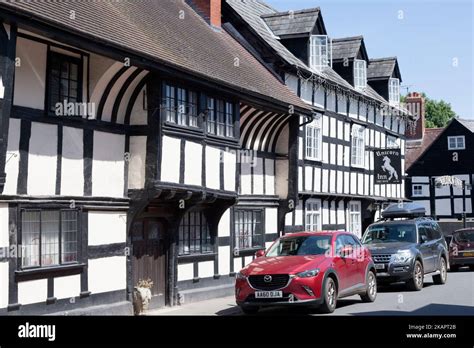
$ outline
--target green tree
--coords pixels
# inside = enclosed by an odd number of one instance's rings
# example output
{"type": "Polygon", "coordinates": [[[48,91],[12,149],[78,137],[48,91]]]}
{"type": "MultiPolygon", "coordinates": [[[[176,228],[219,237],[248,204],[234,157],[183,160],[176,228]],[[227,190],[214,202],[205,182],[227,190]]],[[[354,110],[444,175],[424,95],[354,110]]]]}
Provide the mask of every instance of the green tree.
{"type": "MultiPolygon", "coordinates": [[[[425,124],[426,128],[444,128],[449,122],[452,118],[457,117],[456,113],[452,109],[451,104],[448,103],[442,100],[439,101],[428,98],[424,92],[422,95],[425,99],[425,124]]],[[[401,102],[405,102],[406,96],[401,96],[401,102]]]]}

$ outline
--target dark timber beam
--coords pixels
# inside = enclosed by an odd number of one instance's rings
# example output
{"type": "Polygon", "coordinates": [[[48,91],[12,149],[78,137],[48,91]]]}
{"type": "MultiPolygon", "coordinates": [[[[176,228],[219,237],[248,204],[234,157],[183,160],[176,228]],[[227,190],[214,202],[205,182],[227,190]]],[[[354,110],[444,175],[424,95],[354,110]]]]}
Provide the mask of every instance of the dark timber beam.
{"type": "Polygon", "coordinates": [[[0,88],[4,89],[3,97],[0,100],[0,194],[3,193],[6,177],[5,169],[6,163],[6,157],[8,138],[9,122],[13,101],[14,76],[15,70],[15,62],[17,35],[17,27],[14,23],[10,25],[10,32],[8,35],[2,22],[0,22],[0,74],[3,86],[0,85],[0,88]]]}

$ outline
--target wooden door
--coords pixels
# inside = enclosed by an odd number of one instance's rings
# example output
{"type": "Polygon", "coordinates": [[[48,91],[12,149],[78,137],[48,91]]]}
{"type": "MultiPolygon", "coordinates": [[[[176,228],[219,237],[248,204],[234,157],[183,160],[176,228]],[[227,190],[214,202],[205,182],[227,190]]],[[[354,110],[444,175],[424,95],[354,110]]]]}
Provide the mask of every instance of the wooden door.
{"type": "Polygon", "coordinates": [[[141,280],[151,279],[153,282],[152,292],[153,298],[151,304],[152,307],[161,307],[165,305],[166,299],[166,241],[164,227],[160,221],[151,219],[135,222],[132,228],[132,239],[133,251],[132,266],[134,287],[141,280]]]}

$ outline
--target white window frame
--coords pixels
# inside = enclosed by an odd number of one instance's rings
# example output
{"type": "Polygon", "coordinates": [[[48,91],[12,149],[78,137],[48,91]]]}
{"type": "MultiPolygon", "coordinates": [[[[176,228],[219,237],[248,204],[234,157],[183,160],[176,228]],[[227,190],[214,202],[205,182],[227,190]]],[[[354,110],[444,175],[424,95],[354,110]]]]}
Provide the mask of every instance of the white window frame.
{"type": "Polygon", "coordinates": [[[447,137],[448,145],[448,150],[465,150],[465,136],[449,136],[447,137]],[[455,144],[456,145],[452,146],[451,141],[452,140],[454,140],[455,144]],[[462,142],[462,144],[460,144],[460,139],[462,142]]]}
{"type": "Polygon", "coordinates": [[[419,197],[423,196],[423,185],[419,184],[413,184],[412,187],[412,196],[415,197],[419,197]],[[419,191],[418,189],[419,187],[419,191]]]}
{"type": "Polygon", "coordinates": [[[351,166],[356,167],[363,168],[365,164],[365,135],[366,127],[356,124],[352,125],[351,140],[351,166]]]}
{"type": "Polygon", "coordinates": [[[390,135],[387,134],[387,148],[398,148],[400,147],[399,140],[396,136],[390,135]]]}
{"type": "Polygon", "coordinates": [[[389,81],[389,103],[392,105],[398,106],[400,103],[400,82],[398,78],[390,78],[389,81]]]}
{"type": "Polygon", "coordinates": [[[306,125],[305,134],[305,159],[321,161],[322,155],[322,115],[317,115],[312,122],[306,125]]]}
{"type": "Polygon", "coordinates": [[[366,61],[364,60],[355,59],[354,62],[354,87],[357,89],[362,89],[366,88],[367,84],[367,70],[366,61]]]}
{"type": "Polygon", "coordinates": [[[347,210],[348,218],[348,231],[352,233],[360,238],[362,234],[362,217],[361,202],[359,201],[350,201],[348,204],[347,210]]]}
{"type": "Polygon", "coordinates": [[[330,38],[326,35],[311,35],[309,45],[309,63],[310,67],[316,70],[320,71],[324,68],[328,66],[332,66],[332,43],[330,38]]]}
{"type": "Polygon", "coordinates": [[[313,199],[308,199],[305,204],[305,231],[322,231],[322,223],[321,204],[321,200],[313,199]]]}

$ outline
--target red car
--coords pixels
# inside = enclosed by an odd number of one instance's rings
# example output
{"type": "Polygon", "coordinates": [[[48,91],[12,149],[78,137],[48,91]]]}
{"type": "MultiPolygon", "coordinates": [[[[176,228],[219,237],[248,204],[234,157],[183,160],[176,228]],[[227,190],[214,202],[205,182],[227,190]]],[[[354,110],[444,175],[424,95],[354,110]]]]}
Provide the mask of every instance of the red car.
{"type": "Polygon", "coordinates": [[[463,229],[457,230],[452,234],[452,238],[449,244],[449,255],[450,271],[457,271],[461,267],[465,266],[469,266],[470,270],[474,270],[474,228],[465,228],[463,229]]]}
{"type": "Polygon", "coordinates": [[[235,294],[237,303],[244,313],[256,313],[261,307],[287,305],[293,306],[300,305],[317,305],[323,313],[332,313],[335,309],[338,298],[359,294],[364,302],[373,302],[377,294],[375,267],[369,250],[363,246],[355,236],[346,232],[299,232],[285,235],[274,242],[267,252],[262,250],[256,253],[257,258],[243,269],[236,275],[235,294]]]}

